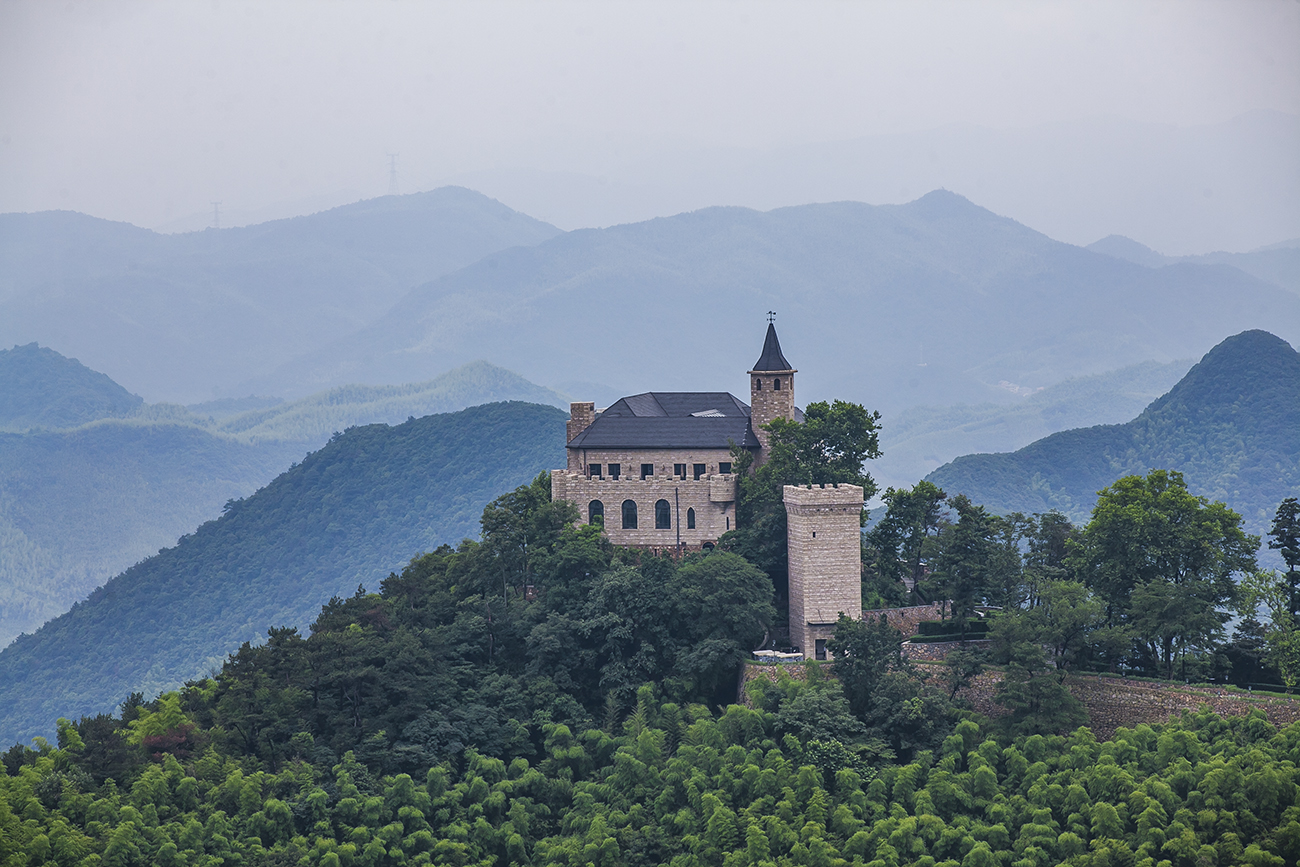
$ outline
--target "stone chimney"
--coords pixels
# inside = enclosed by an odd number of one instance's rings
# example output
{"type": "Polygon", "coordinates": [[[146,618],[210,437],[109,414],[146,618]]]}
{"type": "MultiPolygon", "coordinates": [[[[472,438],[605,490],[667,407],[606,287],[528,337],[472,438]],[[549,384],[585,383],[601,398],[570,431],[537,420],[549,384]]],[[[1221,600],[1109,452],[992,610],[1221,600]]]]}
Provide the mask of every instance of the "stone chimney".
{"type": "Polygon", "coordinates": [[[595,407],[594,402],[571,402],[570,407],[570,417],[566,426],[566,443],[570,442],[590,426],[595,419],[595,407]]]}

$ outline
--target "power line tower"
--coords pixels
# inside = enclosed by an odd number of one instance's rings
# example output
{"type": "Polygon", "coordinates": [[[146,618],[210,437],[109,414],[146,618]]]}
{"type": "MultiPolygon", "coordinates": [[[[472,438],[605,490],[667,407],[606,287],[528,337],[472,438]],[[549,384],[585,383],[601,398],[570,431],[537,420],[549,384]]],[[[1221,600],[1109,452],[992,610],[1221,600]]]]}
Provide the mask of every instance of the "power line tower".
{"type": "Polygon", "coordinates": [[[213,209],[213,221],[212,228],[216,229],[220,229],[219,214],[219,208],[222,203],[218,201],[211,202],[213,209]]]}
{"type": "Polygon", "coordinates": [[[393,196],[398,195],[398,188],[396,162],[397,154],[387,154],[390,160],[389,175],[389,184],[388,195],[393,196]]]}

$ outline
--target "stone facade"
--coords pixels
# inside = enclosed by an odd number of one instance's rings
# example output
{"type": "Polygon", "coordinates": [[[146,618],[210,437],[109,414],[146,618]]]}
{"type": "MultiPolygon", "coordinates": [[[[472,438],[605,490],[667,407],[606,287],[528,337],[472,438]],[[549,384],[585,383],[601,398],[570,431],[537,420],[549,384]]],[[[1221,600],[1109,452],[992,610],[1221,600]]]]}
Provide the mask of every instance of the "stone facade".
{"type": "Polygon", "coordinates": [[[824,645],[833,635],[833,626],[841,612],[853,619],[861,619],[861,515],[864,499],[863,487],[845,484],[831,487],[784,486],[783,497],[787,514],[790,636],[790,644],[802,650],[806,658],[828,658],[824,645]]]}
{"type": "Polygon", "coordinates": [[[675,550],[679,545],[685,550],[700,550],[704,545],[713,543],[735,525],[736,475],[709,473],[697,480],[689,473],[685,478],[669,474],[641,477],[638,472],[615,479],[562,470],[552,470],[552,498],[569,500],[579,507],[582,524],[591,522],[591,503],[598,502],[602,505],[604,530],[614,544],[664,551],[675,550]],[[636,528],[623,527],[623,503],[629,500],[636,504],[636,528]],[[657,505],[661,500],[669,505],[666,526],[657,526],[657,505]]]}
{"type": "Polygon", "coordinates": [[[760,465],[765,458],[769,445],[769,435],[761,427],[777,418],[793,419],[795,415],[794,390],[794,374],[798,371],[791,369],[776,371],[749,371],[751,391],[750,397],[751,422],[754,433],[762,447],[755,462],[760,465]]]}

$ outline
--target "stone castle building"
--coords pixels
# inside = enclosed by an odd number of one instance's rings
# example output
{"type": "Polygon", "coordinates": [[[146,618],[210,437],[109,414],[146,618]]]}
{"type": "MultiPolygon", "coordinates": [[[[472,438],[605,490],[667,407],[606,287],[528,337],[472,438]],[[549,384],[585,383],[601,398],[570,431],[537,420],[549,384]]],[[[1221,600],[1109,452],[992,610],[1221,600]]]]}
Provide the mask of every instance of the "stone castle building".
{"type": "MultiPolygon", "coordinates": [[[[774,326],[769,324],[760,358],[750,371],[750,404],[726,392],[651,392],[625,397],[598,413],[592,402],[573,402],[567,429],[567,468],[551,471],[552,497],[577,504],[584,523],[601,523],[612,543],[660,552],[711,549],[721,535],[734,527],[738,477],[733,471],[732,444],[751,452],[756,466],[765,460],[769,436],[762,426],[779,417],[802,422],[803,414],[794,404],[795,370],[783,355],[774,326]]],[[[861,615],[860,537],[859,518],[864,496],[860,486],[842,485],[830,488],[784,488],[789,531],[790,642],[811,657],[825,658],[825,643],[840,612],[855,618],[861,615]]]]}

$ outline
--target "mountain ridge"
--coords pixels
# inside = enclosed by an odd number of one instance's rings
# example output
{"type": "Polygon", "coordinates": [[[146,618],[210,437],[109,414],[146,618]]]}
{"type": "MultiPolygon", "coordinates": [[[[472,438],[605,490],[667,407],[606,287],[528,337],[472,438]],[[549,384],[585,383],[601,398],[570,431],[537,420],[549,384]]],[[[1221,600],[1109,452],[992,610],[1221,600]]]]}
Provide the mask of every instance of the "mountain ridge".
{"type": "Polygon", "coordinates": [[[0,740],[12,742],[46,730],[52,718],[108,712],[133,690],[153,694],[204,674],[244,641],[258,641],[270,625],[308,626],[324,598],[350,594],[359,582],[373,585],[418,553],[474,535],[482,508],[492,499],[561,462],[565,414],[556,408],[510,401],[411,420],[396,426],[370,425],[345,431],[249,497],[228,503],[223,515],[110,580],[68,611],[0,651],[0,692],[10,699],[0,709],[0,740]]]}
{"type": "Polygon", "coordinates": [[[1230,267],[1192,264],[1154,270],[1059,242],[946,191],[936,191],[906,205],[874,206],[849,202],[775,209],[712,208],[635,224],[570,232],[531,247],[506,250],[412,290],[382,318],[347,337],[243,385],[245,391],[266,390],[273,382],[402,381],[418,366],[450,367],[468,357],[485,355],[540,382],[573,379],[573,370],[596,371],[633,391],[654,388],[743,390],[743,372],[731,361],[752,351],[746,329],[730,327],[739,311],[777,310],[783,339],[800,371],[801,396],[848,398],[888,412],[912,405],[1011,400],[996,387],[1001,379],[1036,387],[1136,363],[1199,356],[1230,332],[1265,325],[1300,340],[1300,297],[1230,267]],[[837,361],[853,357],[867,378],[837,361]],[[689,351],[667,352],[665,337],[689,351]]]}
{"type": "Polygon", "coordinates": [[[1224,502],[1241,513],[1249,532],[1264,533],[1274,510],[1284,497],[1300,495],[1300,355],[1286,341],[1266,331],[1252,330],[1232,336],[1216,346],[1171,389],[1129,423],[1079,428],[1053,434],[1011,453],[961,456],[925,477],[951,494],[962,493],[996,511],[1042,512],[1055,507],[1076,521],[1085,521],[1095,501],[1095,492],[1123,475],[1162,469],[1182,471],[1193,493],[1224,502]]]}

